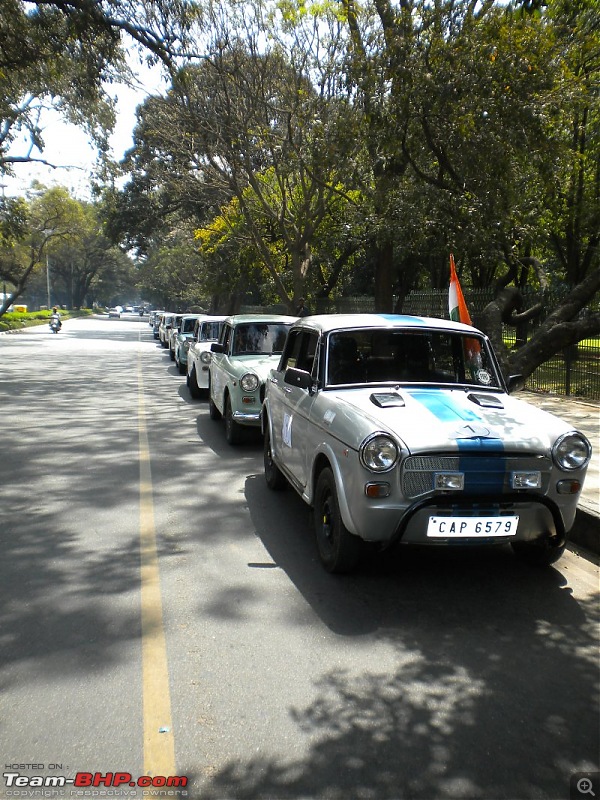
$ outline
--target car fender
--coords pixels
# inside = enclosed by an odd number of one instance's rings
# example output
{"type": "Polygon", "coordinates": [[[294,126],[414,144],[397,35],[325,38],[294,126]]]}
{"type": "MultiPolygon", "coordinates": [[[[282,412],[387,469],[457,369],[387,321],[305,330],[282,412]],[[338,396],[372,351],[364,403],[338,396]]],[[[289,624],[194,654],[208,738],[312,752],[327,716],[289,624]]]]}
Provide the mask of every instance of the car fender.
{"type": "Polygon", "coordinates": [[[345,492],[340,489],[344,484],[341,470],[337,456],[328,442],[321,442],[315,450],[310,469],[310,479],[307,483],[302,498],[312,507],[314,503],[314,498],[316,486],[320,472],[327,464],[331,469],[334,477],[339,507],[344,525],[350,533],[359,534],[351,515],[345,492]]]}
{"type": "Polygon", "coordinates": [[[269,409],[270,409],[270,402],[267,394],[264,399],[261,411],[261,431],[264,436],[268,428],[270,438],[272,444],[273,440],[273,435],[271,417],[269,409]]]}

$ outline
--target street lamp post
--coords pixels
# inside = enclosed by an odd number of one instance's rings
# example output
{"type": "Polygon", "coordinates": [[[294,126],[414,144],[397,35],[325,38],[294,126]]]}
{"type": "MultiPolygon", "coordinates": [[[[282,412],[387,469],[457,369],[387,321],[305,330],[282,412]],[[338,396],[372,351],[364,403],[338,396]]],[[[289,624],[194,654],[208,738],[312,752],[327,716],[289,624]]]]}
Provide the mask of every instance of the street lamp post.
{"type": "Polygon", "coordinates": [[[46,252],[46,256],[47,276],[46,274],[47,280],[47,308],[50,309],[51,307],[51,303],[50,280],[50,273],[49,258],[46,252]]]}

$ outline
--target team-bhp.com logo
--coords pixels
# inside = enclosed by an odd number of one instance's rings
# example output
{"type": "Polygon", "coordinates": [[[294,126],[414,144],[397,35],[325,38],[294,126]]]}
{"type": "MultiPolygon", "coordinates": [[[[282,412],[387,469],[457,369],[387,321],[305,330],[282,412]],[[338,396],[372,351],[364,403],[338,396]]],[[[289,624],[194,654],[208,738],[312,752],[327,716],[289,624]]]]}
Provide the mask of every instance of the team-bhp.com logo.
{"type": "Polygon", "coordinates": [[[188,779],[184,776],[142,776],[134,779],[129,772],[109,772],[105,773],[77,772],[74,778],[59,775],[55,776],[29,776],[23,775],[18,772],[3,772],[6,788],[18,789],[23,788],[86,788],[109,787],[113,788],[128,787],[181,789],[187,786],[188,779]]]}

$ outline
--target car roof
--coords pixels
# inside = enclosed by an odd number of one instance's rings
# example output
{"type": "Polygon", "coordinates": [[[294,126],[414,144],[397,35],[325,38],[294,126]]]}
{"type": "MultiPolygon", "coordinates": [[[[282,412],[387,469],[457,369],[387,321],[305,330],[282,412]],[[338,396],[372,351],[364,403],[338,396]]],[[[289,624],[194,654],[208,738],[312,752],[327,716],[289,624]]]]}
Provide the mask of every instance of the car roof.
{"type": "Polygon", "coordinates": [[[278,314],[240,314],[228,316],[225,320],[228,324],[236,325],[241,323],[264,322],[271,322],[275,323],[279,322],[284,323],[292,323],[296,321],[298,317],[278,314]]]}
{"type": "Polygon", "coordinates": [[[394,314],[361,313],[357,314],[329,314],[308,316],[298,320],[296,326],[315,328],[322,332],[344,329],[369,328],[400,328],[405,329],[410,328],[415,330],[427,328],[435,328],[460,332],[470,332],[481,333],[477,328],[461,323],[439,318],[394,314]]]}

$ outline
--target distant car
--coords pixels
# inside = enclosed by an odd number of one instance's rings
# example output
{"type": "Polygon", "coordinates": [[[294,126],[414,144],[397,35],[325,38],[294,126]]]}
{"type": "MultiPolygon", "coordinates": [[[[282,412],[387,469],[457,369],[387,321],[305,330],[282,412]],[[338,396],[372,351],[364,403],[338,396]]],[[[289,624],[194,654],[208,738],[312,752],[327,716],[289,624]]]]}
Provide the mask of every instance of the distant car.
{"type": "Polygon", "coordinates": [[[109,309],[108,314],[109,318],[120,318],[121,314],[121,312],[116,308],[114,307],[109,309]]]}
{"type": "Polygon", "coordinates": [[[182,314],[176,314],[173,318],[173,322],[171,327],[166,334],[166,345],[169,350],[171,360],[175,360],[175,343],[177,334],[178,334],[183,316],[182,314]]]}
{"type": "Polygon", "coordinates": [[[175,313],[171,312],[164,312],[161,317],[158,328],[158,338],[162,347],[167,348],[168,346],[168,337],[174,323],[175,313]]]}
{"type": "Polygon", "coordinates": [[[188,349],[186,346],[194,335],[196,323],[205,315],[195,314],[185,314],[181,316],[176,332],[172,333],[170,341],[170,347],[175,363],[180,374],[183,375],[187,373],[187,353],[188,349]]]}
{"type": "Polygon", "coordinates": [[[153,338],[158,340],[158,334],[159,326],[162,314],[165,313],[164,310],[154,310],[150,312],[149,319],[149,324],[153,331],[153,338]]]}
{"type": "Polygon", "coordinates": [[[191,395],[194,399],[198,399],[208,393],[209,385],[209,367],[212,355],[210,349],[213,343],[218,341],[226,316],[203,316],[196,322],[193,336],[183,343],[183,350],[186,351],[187,373],[186,381],[191,395]]]}
{"type": "Polygon", "coordinates": [[[211,345],[212,358],[210,364],[209,412],[212,419],[217,420],[224,416],[227,441],[231,444],[240,443],[244,427],[260,427],[262,401],[264,397],[264,383],[270,370],[278,362],[288,330],[296,318],[282,315],[248,315],[231,316],[225,320],[219,342],[211,345]]]}
{"type": "Polygon", "coordinates": [[[563,554],[592,450],[587,438],[564,421],[507,394],[520,385],[519,375],[510,378],[507,387],[487,337],[473,327],[442,320],[405,316],[335,315],[302,318],[291,329],[279,364],[270,372],[262,415],[265,477],[269,488],[282,489],[289,483],[313,509],[318,553],[326,570],[346,573],[359,563],[366,541],[383,548],[399,543],[442,546],[511,544],[516,555],[536,565],[550,565],[563,554]]]}

